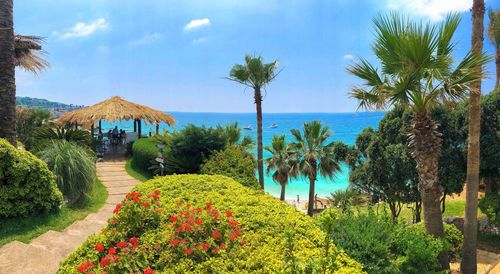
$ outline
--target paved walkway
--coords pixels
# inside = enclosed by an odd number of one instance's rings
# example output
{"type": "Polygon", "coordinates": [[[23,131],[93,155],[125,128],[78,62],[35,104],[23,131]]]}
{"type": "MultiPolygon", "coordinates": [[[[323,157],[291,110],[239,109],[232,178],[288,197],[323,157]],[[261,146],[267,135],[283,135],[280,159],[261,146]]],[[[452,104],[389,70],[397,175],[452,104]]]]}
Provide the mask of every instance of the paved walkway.
{"type": "Polygon", "coordinates": [[[109,196],[104,206],[97,212],[89,215],[84,219],[76,222],[60,232],[54,231],[49,231],[32,240],[31,244],[26,244],[18,241],[14,241],[0,248],[0,274],[49,274],[54,273],[58,270],[60,262],[65,258],[74,250],[81,245],[88,236],[99,231],[104,227],[116,204],[121,201],[124,197],[139,181],[129,176],[125,170],[125,161],[117,161],[115,162],[103,162],[97,163],[97,174],[102,183],[106,186],[109,196]]]}

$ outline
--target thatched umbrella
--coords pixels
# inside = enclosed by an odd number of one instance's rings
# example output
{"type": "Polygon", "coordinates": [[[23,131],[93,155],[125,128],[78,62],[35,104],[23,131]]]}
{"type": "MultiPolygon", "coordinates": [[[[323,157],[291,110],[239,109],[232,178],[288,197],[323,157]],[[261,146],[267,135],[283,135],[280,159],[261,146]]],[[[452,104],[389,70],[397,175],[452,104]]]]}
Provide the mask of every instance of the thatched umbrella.
{"type": "Polygon", "coordinates": [[[163,122],[170,126],[174,126],[176,122],[174,118],[170,115],[152,108],[127,101],[117,95],[111,98],[91,106],[80,109],[64,114],[58,121],[59,124],[64,125],[79,125],[93,129],[95,124],[99,122],[99,127],[101,131],[100,121],[103,120],[111,122],[134,120],[134,131],[138,130],[139,138],[141,135],[141,121],[143,120],[150,124],[156,124],[157,134],[159,124],[163,122]]]}

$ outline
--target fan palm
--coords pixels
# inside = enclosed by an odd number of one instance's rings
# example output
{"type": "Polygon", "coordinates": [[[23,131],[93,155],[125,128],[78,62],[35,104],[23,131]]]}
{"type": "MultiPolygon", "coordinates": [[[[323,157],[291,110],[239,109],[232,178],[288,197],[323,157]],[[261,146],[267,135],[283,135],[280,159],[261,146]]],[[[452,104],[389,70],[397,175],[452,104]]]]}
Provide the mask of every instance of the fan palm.
{"type": "Polygon", "coordinates": [[[227,145],[230,146],[239,146],[246,150],[251,149],[254,145],[254,140],[249,136],[244,136],[242,139],[242,131],[240,127],[239,126],[238,122],[234,122],[234,123],[227,124],[224,126],[218,125],[216,130],[220,130],[224,136],[226,140],[227,145]]]}
{"type": "Polygon", "coordinates": [[[494,45],[495,49],[496,76],[496,81],[495,88],[499,88],[500,82],[499,84],[500,78],[500,11],[496,10],[488,9],[489,22],[488,31],[487,30],[488,37],[492,44],[494,45]]]}
{"type": "Polygon", "coordinates": [[[245,55],[245,64],[238,64],[234,65],[230,72],[228,79],[237,82],[253,89],[254,91],[254,101],[256,105],[257,119],[257,159],[259,183],[262,189],[264,188],[263,150],[262,133],[262,105],[263,97],[262,92],[268,84],[274,80],[279,73],[277,70],[278,62],[277,60],[270,63],[263,63],[263,57],[261,56],[256,57],[249,55],[245,55]]]}
{"type": "MultiPolygon", "coordinates": [[[[382,15],[374,20],[376,38],[373,48],[375,55],[381,64],[381,72],[363,58],[346,70],[363,80],[365,84],[352,88],[351,96],[359,101],[359,107],[382,109],[391,106],[399,106],[413,110],[412,127],[408,136],[408,144],[417,163],[416,167],[419,175],[419,188],[421,192],[424,210],[424,220],[426,232],[437,237],[443,236],[442,215],[439,202],[442,191],[438,179],[438,160],[441,149],[441,134],[438,129],[438,124],[431,119],[430,110],[437,106],[464,99],[474,82],[483,76],[474,69],[487,62],[487,58],[469,52],[454,68],[452,52],[456,44],[451,41],[461,18],[457,15],[448,15],[441,25],[417,24],[395,14],[387,16],[382,15]]],[[[449,268],[447,256],[443,253],[439,260],[444,268],[449,268]]]]}
{"type": "Polygon", "coordinates": [[[274,135],[270,146],[266,146],[264,149],[269,152],[272,156],[266,159],[265,162],[267,167],[266,170],[268,176],[273,170],[272,179],[281,186],[280,198],[281,202],[285,200],[285,189],[291,175],[292,168],[292,161],[293,161],[291,152],[285,139],[285,135],[274,135]]]}
{"type": "Polygon", "coordinates": [[[0,103],[0,138],[6,138],[13,144],[15,144],[16,136],[16,130],[15,121],[16,117],[15,106],[16,87],[15,84],[15,67],[19,66],[29,71],[37,72],[47,66],[47,62],[37,56],[33,51],[42,49],[40,45],[41,40],[37,37],[31,36],[14,35],[13,18],[13,0],[2,1],[0,8],[0,103]]]}
{"type": "Polygon", "coordinates": [[[340,165],[334,151],[335,146],[335,142],[326,143],[328,139],[332,134],[328,127],[323,127],[319,121],[313,121],[308,123],[304,123],[303,134],[298,129],[292,129],[291,134],[295,137],[295,141],[289,145],[295,159],[292,167],[292,174],[302,175],[307,177],[310,182],[307,214],[312,217],[314,208],[315,196],[315,183],[319,174],[332,180],[335,172],[340,171],[340,165]]]}

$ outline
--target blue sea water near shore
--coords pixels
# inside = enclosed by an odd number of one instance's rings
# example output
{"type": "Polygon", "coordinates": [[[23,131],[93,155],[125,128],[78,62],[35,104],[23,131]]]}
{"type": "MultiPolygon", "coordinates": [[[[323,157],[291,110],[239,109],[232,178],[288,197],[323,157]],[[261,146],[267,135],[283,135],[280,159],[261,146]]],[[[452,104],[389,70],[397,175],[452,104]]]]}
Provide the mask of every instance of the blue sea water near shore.
{"type": "MultiPolygon", "coordinates": [[[[305,122],[316,120],[321,121],[323,125],[329,126],[333,134],[330,141],[341,141],[350,145],[354,143],[357,136],[364,128],[369,126],[376,128],[385,113],[379,112],[361,112],[357,113],[267,113],[263,114],[263,140],[264,146],[269,145],[274,134],[286,134],[287,141],[294,140],[290,133],[291,129],[295,128],[300,130],[305,122]],[[275,129],[270,126],[274,124],[278,125],[275,129]]],[[[210,126],[223,125],[229,123],[238,122],[241,128],[250,126],[253,130],[242,130],[243,134],[251,136],[255,141],[257,136],[256,123],[256,115],[253,113],[203,113],[169,112],[177,120],[177,124],[173,127],[160,126],[162,132],[163,129],[174,130],[180,129],[189,124],[210,126]]],[[[316,186],[316,193],[320,196],[328,196],[332,191],[348,188],[348,183],[349,171],[346,166],[342,166],[342,172],[336,173],[334,179],[330,180],[326,178],[319,177],[316,186]]],[[[296,199],[298,194],[301,200],[307,199],[309,187],[307,178],[300,178],[291,181],[286,189],[286,199],[296,199]]],[[[270,176],[265,176],[265,191],[275,196],[279,196],[280,190],[280,186],[271,179],[270,176]]],[[[133,125],[132,121],[123,121],[119,123],[103,123],[103,128],[108,129],[116,125],[128,131],[133,130],[133,125]]],[[[147,134],[155,131],[155,125],[143,125],[143,134],[147,134]]],[[[265,151],[265,158],[270,157],[265,151]]]]}

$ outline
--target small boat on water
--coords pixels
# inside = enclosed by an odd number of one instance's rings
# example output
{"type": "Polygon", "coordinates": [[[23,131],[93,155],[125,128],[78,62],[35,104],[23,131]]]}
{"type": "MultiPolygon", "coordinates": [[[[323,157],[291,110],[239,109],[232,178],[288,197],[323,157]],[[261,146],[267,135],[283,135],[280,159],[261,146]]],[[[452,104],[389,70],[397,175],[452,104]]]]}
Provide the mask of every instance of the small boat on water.
{"type": "Polygon", "coordinates": [[[242,129],[248,130],[252,130],[252,126],[250,125],[247,126],[242,129]]]}
{"type": "Polygon", "coordinates": [[[278,127],[278,125],[274,123],[269,127],[273,129],[278,127]]]}

